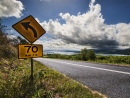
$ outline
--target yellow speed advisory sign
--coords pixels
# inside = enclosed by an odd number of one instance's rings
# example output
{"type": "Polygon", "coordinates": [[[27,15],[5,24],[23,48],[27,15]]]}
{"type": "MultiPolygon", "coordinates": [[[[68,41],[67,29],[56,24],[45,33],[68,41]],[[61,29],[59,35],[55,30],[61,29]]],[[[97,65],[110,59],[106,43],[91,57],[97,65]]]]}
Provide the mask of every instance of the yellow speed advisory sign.
{"type": "Polygon", "coordinates": [[[33,45],[29,44],[19,44],[18,47],[18,58],[20,59],[27,58],[31,58],[42,57],[43,55],[43,46],[38,44],[31,44],[33,45]]]}
{"type": "Polygon", "coordinates": [[[44,34],[46,33],[46,32],[42,27],[34,18],[34,17],[30,15],[30,16],[27,17],[13,25],[11,26],[20,34],[31,43],[33,43],[44,34]]]}

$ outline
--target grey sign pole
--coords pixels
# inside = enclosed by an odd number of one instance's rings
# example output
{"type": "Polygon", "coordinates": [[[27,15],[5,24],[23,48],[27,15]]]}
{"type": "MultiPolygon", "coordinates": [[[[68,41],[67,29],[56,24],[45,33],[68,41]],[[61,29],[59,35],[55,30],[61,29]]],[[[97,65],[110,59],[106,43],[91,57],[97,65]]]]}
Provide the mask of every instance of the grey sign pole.
{"type": "Polygon", "coordinates": [[[31,75],[30,78],[31,76],[31,81],[33,81],[33,58],[31,58],[31,75]]]}

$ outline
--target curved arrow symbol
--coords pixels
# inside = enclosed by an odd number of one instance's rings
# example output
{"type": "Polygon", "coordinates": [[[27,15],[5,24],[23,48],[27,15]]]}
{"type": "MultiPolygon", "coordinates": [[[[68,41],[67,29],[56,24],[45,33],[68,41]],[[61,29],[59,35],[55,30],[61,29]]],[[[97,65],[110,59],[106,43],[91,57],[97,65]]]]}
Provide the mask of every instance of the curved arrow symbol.
{"type": "Polygon", "coordinates": [[[21,23],[26,30],[28,30],[29,27],[33,32],[34,34],[34,37],[37,37],[37,33],[35,29],[31,26],[30,25],[29,26],[30,22],[25,22],[21,23]]]}

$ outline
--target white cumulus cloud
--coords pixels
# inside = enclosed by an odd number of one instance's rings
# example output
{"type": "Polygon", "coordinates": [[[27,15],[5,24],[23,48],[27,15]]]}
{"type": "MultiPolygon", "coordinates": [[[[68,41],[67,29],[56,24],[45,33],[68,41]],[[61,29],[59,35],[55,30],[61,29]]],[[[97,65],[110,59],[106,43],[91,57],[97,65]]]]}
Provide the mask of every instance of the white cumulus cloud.
{"type": "Polygon", "coordinates": [[[22,11],[24,8],[22,2],[17,0],[0,0],[0,17],[12,17],[13,16],[17,18],[21,17],[22,13],[22,11]]]}
{"type": "Polygon", "coordinates": [[[103,16],[101,12],[101,5],[97,4],[93,4],[95,3],[95,0],[91,0],[90,4],[89,5],[89,11],[83,14],[78,13],[78,15],[71,15],[68,13],[60,13],[59,16],[66,22],[63,24],[61,24],[58,19],[54,20],[51,20],[51,19],[47,22],[45,21],[40,24],[45,28],[45,29],[48,33],[53,34],[56,38],[60,39],[65,42],[63,43],[70,44],[74,44],[86,46],[90,46],[93,48],[112,48],[125,47],[129,45],[130,43],[130,24],[122,23],[115,24],[113,25],[109,25],[105,24],[103,16]]]}

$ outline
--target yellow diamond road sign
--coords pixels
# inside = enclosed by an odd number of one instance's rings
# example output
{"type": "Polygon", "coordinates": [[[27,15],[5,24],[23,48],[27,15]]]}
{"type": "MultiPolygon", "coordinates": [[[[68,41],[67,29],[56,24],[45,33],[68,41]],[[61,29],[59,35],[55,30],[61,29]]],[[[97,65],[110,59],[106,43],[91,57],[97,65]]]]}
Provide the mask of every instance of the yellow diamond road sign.
{"type": "Polygon", "coordinates": [[[15,30],[19,33],[26,39],[31,43],[33,43],[44,34],[47,32],[41,27],[41,25],[33,18],[34,17],[30,15],[30,16],[27,17],[17,23],[12,26],[15,30]]]}
{"type": "Polygon", "coordinates": [[[20,59],[27,58],[31,58],[42,57],[43,55],[43,46],[38,44],[32,44],[34,45],[26,44],[19,44],[18,47],[18,58],[20,59]]]}

